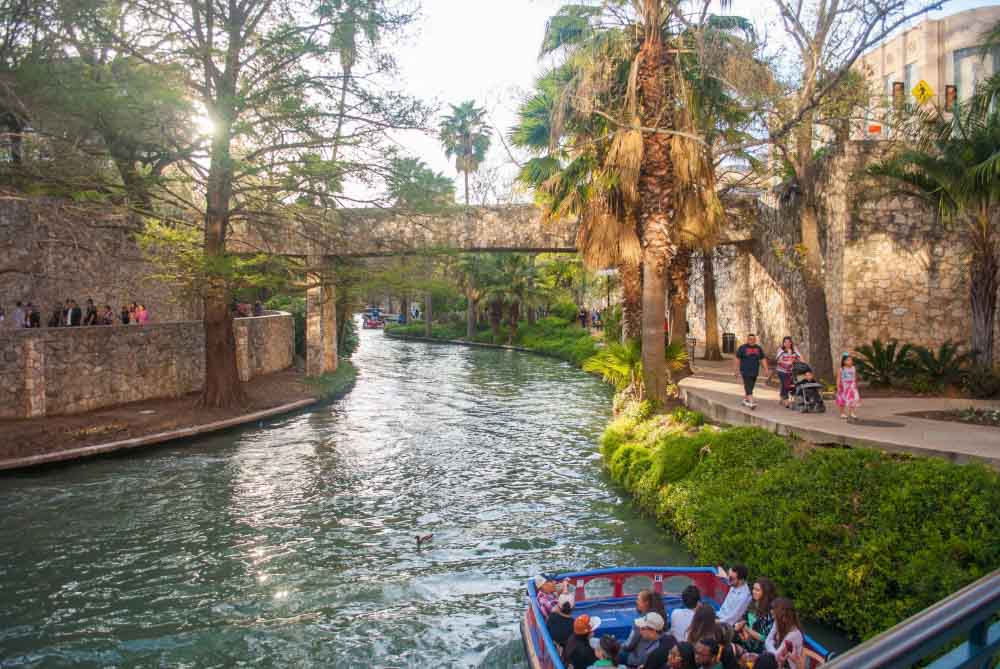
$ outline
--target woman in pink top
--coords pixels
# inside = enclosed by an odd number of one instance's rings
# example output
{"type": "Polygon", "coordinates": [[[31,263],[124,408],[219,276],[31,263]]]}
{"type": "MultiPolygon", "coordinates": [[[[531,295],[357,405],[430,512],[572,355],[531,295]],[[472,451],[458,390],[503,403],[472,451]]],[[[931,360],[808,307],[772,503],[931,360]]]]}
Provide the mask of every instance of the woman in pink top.
{"type": "Polygon", "coordinates": [[[775,357],[776,367],[780,384],[780,395],[782,404],[788,408],[791,404],[791,395],[794,387],[793,370],[794,363],[802,361],[802,356],[797,350],[791,337],[786,336],[783,340],[780,348],[775,357]]]}
{"type": "Polygon", "coordinates": [[[148,320],[149,316],[148,312],[143,304],[139,304],[136,313],[137,322],[141,325],[145,324],[148,320]]]}

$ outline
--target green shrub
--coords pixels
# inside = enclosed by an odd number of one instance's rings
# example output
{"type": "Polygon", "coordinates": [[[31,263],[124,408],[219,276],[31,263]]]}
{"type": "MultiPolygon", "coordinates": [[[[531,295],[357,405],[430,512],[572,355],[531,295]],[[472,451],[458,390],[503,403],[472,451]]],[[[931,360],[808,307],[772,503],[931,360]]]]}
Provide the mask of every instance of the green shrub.
{"type": "Polygon", "coordinates": [[[343,319],[337,341],[338,355],[341,359],[351,358],[360,344],[360,340],[357,331],[357,326],[355,320],[351,317],[343,319]]]}
{"type": "Polygon", "coordinates": [[[605,462],[609,462],[620,447],[625,443],[633,439],[636,422],[634,419],[627,416],[622,416],[609,424],[605,429],[600,439],[601,455],[605,462]]]}
{"type": "Polygon", "coordinates": [[[986,399],[990,399],[1000,395],[1000,376],[994,373],[993,369],[989,366],[980,364],[970,368],[963,379],[963,389],[970,395],[975,398],[986,399]]]}
{"type": "Polygon", "coordinates": [[[772,577],[807,617],[860,637],[868,637],[893,625],[992,570],[1000,559],[1000,475],[982,465],[955,465],[939,459],[902,458],[867,449],[814,449],[797,458],[782,438],[754,427],[690,433],[666,429],[661,416],[639,423],[624,417],[615,422],[615,439],[627,444],[605,461],[612,476],[634,494],[639,505],[655,514],[659,522],[680,536],[701,563],[741,560],[755,573],[772,577]]]}
{"type": "Polygon", "coordinates": [[[945,385],[959,385],[965,372],[965,368],[971,357],[971,353],[960,351],[961,344],[953,343],[949,340],[940,345],[936,351],[919,346],[913,348],[913,362],[915,374],[926,376],[932,384],[945,385]]]}
{"type": "Polygon", "coordinates": [[[579,310],[578,306],[573,302],[568,300],[559,302],[552,306],[549,311],[551,315],[568,322],[573,322],[576,320],[579,310]]]}
{"type": "Polygon", "coordinates": [[[620,305],[616,305],[609,310],[605,310],[603,319],[604,341],[608,343],[621,342],[622,338],[622,310],[620,305]]]}
{"type": "Polygon", "coordinates": [[[859,346],[855,360],[859,375],[874,386],[888,387],[894,380],[906,377],[912,370],[911,353],[913,349],[912,345],[906,344],[901,345],[894,339],[884,343],[879,339],[875,339],[871,344],[859,346]]]}
{"type": "Polygon", "coordinates": [[[918,394],[937,394],[943,391],[943,383],[925,373],[916,373],[910,380],[908,384],[911,391],[918,394]]]}
{"type": "Polygon", "coordinates": [[[699,427],[703,425],[705,421],[704,415],[697,411],[693,411],[683,406],[678,406],[670,415],[673,422],[679,425],[683,425],[689,427],[699,427]]]}

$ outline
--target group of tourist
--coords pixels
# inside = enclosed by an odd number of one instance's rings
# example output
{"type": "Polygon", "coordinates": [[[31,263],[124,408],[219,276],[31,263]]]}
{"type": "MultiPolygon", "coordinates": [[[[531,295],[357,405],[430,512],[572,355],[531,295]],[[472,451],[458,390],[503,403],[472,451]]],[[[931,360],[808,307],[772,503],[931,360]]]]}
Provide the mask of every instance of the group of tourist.
{"type": "Polygon", "coordinates": [[[575,598],[569,591],[569,580],[560,585],[544,576],[535,576],[538,604],[549,633],[566,668],[583,669],[606,667],[638,667],[642,669],[735,669],[742,667],[757,669],[804,669],[804,637],[797,612],[791,599],[777,596],[775,584],[769,578],[759,577],[749,586],[747,567],[737,564],[725,572],[720,568],[720,576],[729,580],[729,591],[718,612],[710,603],[701,601],[701,593],[695,585],[690,585],[682,592],[680,605],[668,613],[661,594],[643,589],[636,597],[637,617],[627,640],[623,643],[611,635],[596,635],[602,620],[585,614],[573,616],[575,598]]]}
{"type": "MultiPolygon", "coordinates": [[[[797,382],[795,371],[797,366],[803,370],[800,382],[812,385],[816,383],[813,371],[806,365],[803,357],[796,347],[792,338],[786,335],[774,358],[776,371],[779,379],[781,404],[787,408],[792,408],[794,404],[794,395],[797,382]]],[[[743,405],[752,409],[756,408],[753,393],[762,368],[770,381],[770,376],[768,359],[755,334],[749,333],[745,342],[736,352],[734,360],[736,376],[742,379],[744,390],[743,405]]],[[[837,384],[836,400],[842,420],[856,420],[857,416],[856,411],[860,403],[857,372],[853,357],[850,352],[843,352],[840,361],[840,367],[837,373],[837,384]]]]}
{"type": "MultiPolygon", "coordinates": [[[[120,313],[116,313],[109,304],[99,310],[92,299],[87,299],[83,308],[74,299],[67,299],[64,304],[55,307],[45,324],[49,327],[101,326],[121,324],[145,324],[151,316],[145,305],[135,302],[121,307],[120,313]]],[[[11,313],[7,314],[0,307],[0,327],[23,328],[39,328],[43,326],[41,310],[30,302],[24,303],[17,301],[11,313]]]]}

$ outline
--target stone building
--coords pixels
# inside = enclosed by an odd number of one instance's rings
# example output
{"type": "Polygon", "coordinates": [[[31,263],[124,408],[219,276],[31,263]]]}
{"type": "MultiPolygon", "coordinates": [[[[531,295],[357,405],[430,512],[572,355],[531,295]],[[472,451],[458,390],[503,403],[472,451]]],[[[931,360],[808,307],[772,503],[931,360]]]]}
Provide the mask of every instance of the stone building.
{"type": "MultiPolygon", "coordinates": [[[[945,227],[930,210],[914,199],[902,197],[885,198],[862,176],[863,168],[877,156],[881,142],[855,140],[827,160],[821,188],[821,222],[825,230],[826,281],[833,355],[879,338],[894,339],[934,347],[946,341],[969,342],[972,321],[969,300],[968,253],[960,227],[945,227]]],[[[742,336],[751,330],[760,335],[768,351],[777,349],[783,336],[792,335],[806,351],[808,340],[803,287],[796,268],[799,235],[794,198],[785,200],[773,193],[760,197],[752,241],[715,250],[720,329],[742,336]]],[[[704,305],[699,259],[692,266],[692,287],[688,316],[693,336],[704,342],[704,305]]]]}

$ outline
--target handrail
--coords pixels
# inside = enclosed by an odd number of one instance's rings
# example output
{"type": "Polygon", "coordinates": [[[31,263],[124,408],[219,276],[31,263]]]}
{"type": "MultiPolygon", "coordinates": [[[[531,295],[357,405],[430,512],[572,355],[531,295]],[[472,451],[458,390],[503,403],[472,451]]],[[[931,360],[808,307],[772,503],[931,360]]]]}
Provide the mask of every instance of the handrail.
{"type": "Polygon", "coordinates": [[[992,658],[1000,651],[1000,622],[989,625],[990,619],[1000,611],[1000,568],[933,605],[827,663],[827,669],[901,669],[926,659],[964,634],[969,639],[929,665],[927,669],[956,669],[968,667],[987,668],[992,658]]]}

